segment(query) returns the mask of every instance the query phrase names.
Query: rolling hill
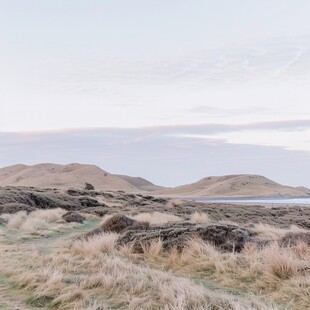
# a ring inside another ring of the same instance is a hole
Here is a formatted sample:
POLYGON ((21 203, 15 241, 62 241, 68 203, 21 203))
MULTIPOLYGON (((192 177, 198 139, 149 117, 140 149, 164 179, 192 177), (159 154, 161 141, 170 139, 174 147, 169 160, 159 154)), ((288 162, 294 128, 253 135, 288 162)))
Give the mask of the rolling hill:
POLYGON ((30 186, 44 188, 84 188, 86 182, 91 184, 98 190, 120 190, 128 192, 139 191, 140 189, 129 182, 122 178, 107 172, 94 165, 87 165, 74 163, 66 165, 48 164, 40 164, 31 166, 21 165, 12 166, 0 169, 0 186, 30 186))
POLYGON ((147 180, 140 177, 134 177, 123 175, 111 174, 94 165, 90 165, 74 163, 66 165, 51 164, 47 163, 29 166, 25 165, 16 165, 7 167, 0 169, 0 186, 30 186, 42 188, 84 188, 86 182, 91 184, 98 190, 119 190, 127 192, 135 192, 144 191, 151 192, 158 195, 186 197, 303 197, 310 196, 310 189, 303 187, 297 187, 285 186, 275 182, 263 176, 257 175, 239 175, 217 176, 206 177, 195 183, 184 185, 169 189, 155 185, 147 180))
POLYGON ((161 186, 155 185, 149 181, 143 178, 139 177, 133 177, 125 175, 114 175, 126 181, 135 187, 141 190, 146 191, 156 191, 163 190, 166 188, 161 186))
POLYGON ((257 175, 229 175, 227 176, 213 176, 201 179, 200 181, 194 183, 173 188, 162 191, 161 194, 173 196, 204 197, 301 197, 310 196, 310 189, 303 187, 295 187, 285 186, 275 182, 263 176, 257 175))

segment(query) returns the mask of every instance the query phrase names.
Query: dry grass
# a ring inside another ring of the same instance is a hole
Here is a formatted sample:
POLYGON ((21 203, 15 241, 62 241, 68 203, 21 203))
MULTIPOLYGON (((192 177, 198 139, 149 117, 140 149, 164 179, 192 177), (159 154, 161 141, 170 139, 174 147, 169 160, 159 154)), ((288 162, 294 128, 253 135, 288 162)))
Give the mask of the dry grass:
POLYGON ((102 218, 94 214, 84 212, 80 212, 80 213, 86 220, 91 221, 101 221, 102 219, 102 218))
MULTIPOLYGON (((134 253, 130 244, 118 248, 114 247, 119 234, 113 233, 104 233, 85 240, 77 240, 69 247, 63 245, 67 239, 61 236, 57 239, 49 238, 45 239, 34 246, 29 242, 10 245, 0 242, 0 272, 6 274, 18 289, 23 289, 31 295, 30 302, 34 305, 44 308, 61 309, 157 309, 172 310, 176 309, 243 310, 255 310, 279 309, 275 304, 288 305, 288 309, 306 309, 310 302, 310 247, 304 243, 289 247, 282 247, 274 241, 262 248, 254 244, 247 244, 241 253, 224 253, 198 238, 189 239, 182 251, 173 248, 168 252, 163 250, 161 239, 142 247, 142 254, 134 253)), ((64 210, 56 209, 29 213, 21 212, 14 215, 4 215, 8 228, 15 229, 17 234, 23 235, 25 231, 38 231, 51 229, 60 224, 64 210)), ((257 224, 256 231, 261 238, 273 240, 290 231, 301 231, 293 226, 287 230, 257 224)), ((132 218, 141 221, 151 221, 154 225, 182 219, 165 213, 155 212, 153 213, 142 213, 132 218)), ((206 214, 196 213, 190 220, 201 223, 207 221, 206 214)))
MULTIPOLYGON (((31 302, 42 307, 60 309, 172 309, 209 309, 220 310, 224 309, 239 310, 259 310, 276 309, 259 301, 259 299, 251 296, 247 299, 209 290, 195 281, 175 275, 170 272, 157 270, 142 264, 137 264, 119 255, 118 251, 113 248, 114 235, 106 234, 99 243, 97 238, 88 241, 94 245, 100 244, 94 255, 89 255, 89 245, 85 242, 79 243, 79 248, 74 248, 69 251, 58 251, 57 255, 53 254, 45 254, 40 251, 33 251, 25 252, 23 260, 11 256, 10 261, 4 259, 8 252, 2 252, 0 268, 6 272, 16 284, 20 288, 26 289, 31 295, 31 302), (102 252, 101 244, 108 245, 102 252)), ((161 246, 157 245, 152 249, 147 249, 150 256, 159 254, 157 250, 161 246)))
POLYGON ((253 228, 251 229, 252 231, 257 233, 259 238, 266 240, 276 240, 281 238, 290 232, 295 233, 302 232, 306 232, 307 230, 301 228, 295 225, 291 225, 288 229, 276 227, 277 226, 267 225, 269 224, 257 223, 259 224, 255 224, 253 228))
POLYGON ((66 223, 61 217, 68 211, 58 208, 57 209, 43 210, 37 210, 27 214, 24 210, 14 214, 4 214, 0 216, 8 223, 6 225, 8 228, 18 230, 29 233, 46 233, 52 231, 57 231, 64 227, 71 227, 77 225, 76 223, 66 223))
POLYGON ((86 240, 85 239, 81 240, 77 240, 72 243, 71 248, 70 248, 72 252, 76 254, 94 255, 99 255, 103 253, 111 251, 115 247, 115 243, 119 235, 115 233, 103 233, 103 234, 95 236, 86 240))
POLYGON ((134 219, 138 221, 145 222, 149 222, 151 225, 156 224, 154 225, 166 224, 172 222, 177 222, 182 221, 182 218, 178 216, 172 214, 166 213, 157 212, 153 212, 151 213, 141 213, 131 217, 134 219))
POLYGON ((303 263, 291 252, 286 249, 280 248, 278 244, 274 243, 269 246, 263 250, 263 256, 262 254, 263 261, 261 265, 265 267, 263 269, 265 277, 267 278, 269 282, 273 282, 275 280, 284 280, 299 276, 299 272, 302 268, 303 263))
MULTIPOLYGON (((169 213, 155 212, 144 212, 136 215, 125 215, 128 217, 137 221, 142 222, 147 222, 151 225, 158 225, 170 223, 174 222, 178 222, 184 220, 180 217, 169 213)), ((104 216, 101 223, 103 224, 115 215, 111 214, 110 214, 104 216)))
POLYGON ((184 202, 180 199, 170 199, 166 205, 166 207, 171 208, 173 208, 180 207, 183 203, 184 202))
POLYGON ((195 212, 191 215, 190 220, 190 222, 193 223, 201 224, 208 223, 210 220, 208 214, 200 212, 195 212))
POLYGON ((66 210, 59 208, 55 208, 57 209, 43 210, 37 210, 30 213, 32 214, 29 214, 29 217, 36 218, 43 220, 44 220, 48 223, 54 223, 60 220, 62 220, 62 216, 67 212, 66 210))
POLYGON ((28 218, 27 213, 26 211, 20 211, 20 212, 13 214, 7 214, 6 218, 7 222, 7 226, 10 228, 20 229, 20 228, 22 225, 27 219, 28 218))
POLYGON ((147 261, 150 266, 170 270, 180 275, 210 280, 226 287, 243 291, 250 291, 255 294, 268 297, 279 303, 292 303, 291 309, 306 309, 310 301, 310 248, 308 245, 301 243, 294 247, 289 248, 281 247, 276 243, 272 243, 264 248, 259 248, 253 244, 248 244, 241 253, 221 253, 210 244, 206 244, 200 239, 193 239, 188 241, 187 245, 181 253, 174 249, 167 253, 162 250, 160 242, 156 242, 149 247, 145 248, 141 259, 147 261))

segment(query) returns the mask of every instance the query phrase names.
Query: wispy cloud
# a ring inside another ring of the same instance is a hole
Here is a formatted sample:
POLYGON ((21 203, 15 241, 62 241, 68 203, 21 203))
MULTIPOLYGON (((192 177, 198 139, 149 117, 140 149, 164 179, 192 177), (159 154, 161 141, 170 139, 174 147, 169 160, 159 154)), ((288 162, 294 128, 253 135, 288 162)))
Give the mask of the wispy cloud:
POLYGON ((48 129, 65 127, 99 127, 103 126, 128 127, 154 125, 183 124, 187 123, 196 124, 207 122, 233 123, 284 120, 288 118, 309 118, 310 76, 310 36, 287 39, 282 37, 271 41, 265 40, 240 43, 223 47, 209 48, 180 52, 173 57, 168 55, 137 58, 125 55, 110 57, 98 54, 91 56, 71 57, 63 56, 47 60, 27 59, 23 61, 19 58, 6 61, 0 76, 4 96, 0 106, 1 114, 0 130, 48 129))

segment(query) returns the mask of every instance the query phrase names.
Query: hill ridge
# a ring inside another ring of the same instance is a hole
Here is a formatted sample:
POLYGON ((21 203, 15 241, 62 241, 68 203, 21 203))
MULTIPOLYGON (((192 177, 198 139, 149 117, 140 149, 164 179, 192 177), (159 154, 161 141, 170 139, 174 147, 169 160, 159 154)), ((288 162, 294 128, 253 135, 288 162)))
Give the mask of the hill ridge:
POLYGON ((43 164, 29 165, 14 165, 0 169, 0 186, 23 186, 46 187, 66 188, 70 187, 83 188, 86 182, 94 185, 96 189, 105 190, 115 190, 134 191, 138 189, 128 182, 109 173, 95 165, 73 163, 64 165, 48 163, 41 163, 43 164))
POLYGON ((2 168, 0 168, 0 186, 31 186, 45 188, 49 188, 53 187, 58 188, 67 188, 71 187, 78 188, 83 188, 86 182, 92 184, 97 190, 120 190, 129 192, 162 190, 164 187, 157 186, 145 179, 140 177, 133 177, 125 175, 112 174, 95 165, 91 164, 72 163, 66 164, 41 163, 37 164, 31 165, 18 164, 2 168))
POLYGON ((203 178, 196 182, 189 184, 179 186, 172 189, 168 189, 162 192, 161 194, 178 196, 199 197, 303 197, 310 196, 310 189, 303 187, 295 187, 282 185, 264 176, 256 174, 233 174, 235 175, 215 176, 211 176, 203 178))
POLYGON ((63 165, 50 163, 39 163, 41 164, 29 165, 18 164, 6 167, 0 169, 0 186, 30 186, 42 188, 84 188, 86 182, 91 184, 98 190, 119 190, 127 192, 137 192, 142 191, 152 192, 153 194, 185 197, 303 197, 310 196, 310 189, 301 186, 297 187, 282 185, 266 177, 256 174, 236 174, 220 176, 210 176, 203 178, 196 182, 175 187, 176 188, 166 188, 158 186, 143 178, 117 174, 112 174, 95 165, 91 164, 72 163, 63 165))

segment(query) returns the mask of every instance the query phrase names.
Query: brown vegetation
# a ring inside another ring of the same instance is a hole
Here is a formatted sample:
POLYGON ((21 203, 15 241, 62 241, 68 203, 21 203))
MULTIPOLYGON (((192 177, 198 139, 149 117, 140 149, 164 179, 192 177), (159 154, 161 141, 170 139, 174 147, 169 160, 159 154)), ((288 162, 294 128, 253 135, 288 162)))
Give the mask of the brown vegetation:
POLYGON ((136 221, 130 218, 123 215, 115 215, 108 219, 103 223, 101 227, 103 232, 114 232, 119 233, 123 231, 127 228, 135 224, 137 222, 136 221))
POLYGON ((11 203, 21 203, 36 209, 32 212, 2 213, 0 229, 0 277, 7 283, 5 290, 16 293, 16 300, 25 299, 30 308, 35 307, 70 310, 98 309, 155 309, 172 310, 176 309, 249 310, 285 309, 306 310, 310 302, 310 252, 307 210, 303 208, 266 208, 262 206, 232 206, 220 204, 207 204, 183 201, 173 204, 173 200, 119 192, 109 193, 91 191, 91 196, 82 191, 67 194, 51 190, 41 192, 34 189, 0 189, 0 210, 11 203), (81 223, 67 223, 62 216, 71 213, 74 202, 78 202, 76 212, 87 219, 81 223), (64 208, 52 208, 61 202, 61 197, 65 197, 63 201, 64 208), (106 211, 100 219, 93 210, 106 211), (306 215, 300 216, 304 209, 306 215))
POLYGON ((285 236, 281 238, 280 243, 281 245, 286 246, 295 246, 301 243, 303 243, 309 246, 310 246, 310 232, 308 231, 306 232, 288 232, 285 236))
POLYGON ((194 237, 198 237, 207 242, 214 245, 222 250, 229 251, 240 251, 246 243, 252 241, 250 232, 237 226, 212 224, 208 225, 190 225, 187 223, 183 223, 178 225, 162 226, 153 226, 147 231, 134 231, 130 230, 121 236, 118 241, 118 245, 120 245, 132 243, 135 250, 140 253, 144 245, 149 245, 154 241, 161 240, 162 247, 165 249, 170 249, 175 247, 179 250, 183 249, 188 240, 194 237))
POLYGON ((62 217, 65 221, 69 223, 74 222, 83 224, 82 223, 84 222, 85 218, 84 216, 83 216, 79 213, 70 211, 70 212, 65 213, 62 217))

